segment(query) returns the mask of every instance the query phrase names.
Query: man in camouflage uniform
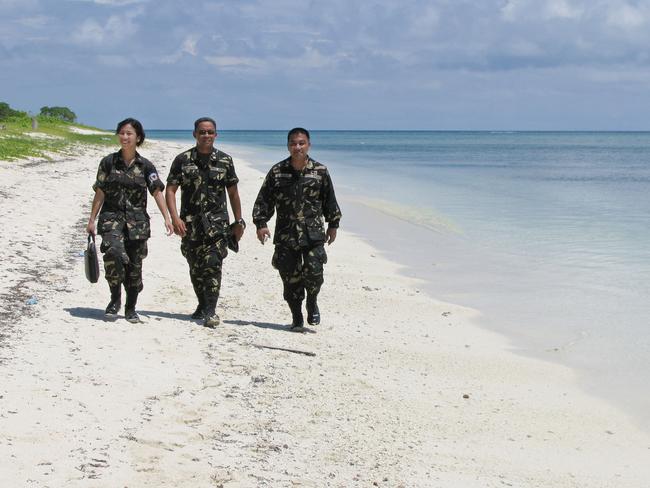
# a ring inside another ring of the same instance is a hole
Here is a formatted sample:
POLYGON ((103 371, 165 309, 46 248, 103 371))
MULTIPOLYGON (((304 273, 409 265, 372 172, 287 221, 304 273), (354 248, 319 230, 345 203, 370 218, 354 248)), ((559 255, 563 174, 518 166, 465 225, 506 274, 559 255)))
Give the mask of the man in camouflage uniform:
POLYGON ((294 128, 288 134, 288 147, 290 157, 274 165, 265 178, 254 205, 253 220, 257 228, 257 236, 262 244, 271 236, 267 223, 277 210, 274 242, 275 248, 272 264, 279 271, 283 284, 283 295, 289 306, 292 314, 292 329, 303 327, 302 302, 306 295, 307 322, 311 325, 320 324, 320 314, 317 302, 317 296, 323 282, 323 266, 327 261, 324 243, 332 244, 336 238, 341 214, 327 167, 309 157, 310 139, 309 132, 302 128, 294 128), (323 217, 328 223, 328 230, 324 230, 323 217))
POLYGON ((217 136, 215 120, 205 117, 195 121, 193 134, 197 142, 196 146, 178 155, 173 161, 167 181, 166 200, 171 215, 175 233, 182 237, 181 252, 188 262, 191 281, 199 304, 192 315, 193 319, 203 319, 206 327, 215 327, 221 321, 215 311, 220 291, 222 272, 222 262, 228 252, 228 237, 238 242, 243 234, 245 226, 241 213, 241 204, 237 185, 238 181, 232 157, 214 147, 214 141, 217 136), (230 227, 226 198, 227 192, 235 221, 230 227), (181 211, 179 216, 176 204, 176 190, 181 187, 181 211))
POLYGON ((143 288, 142 275, 142 263, 148 252, 147 240, 150 236, 150 219, 147 213, 147 189, 154 198, 163 217, 169 236, 173 230, 162 192, 164 187, 153 164, 134 149, 143 143, 145 134, 139 121, 129 118, 119 123, 116 133, 119 137, 122 149, 103 158, 100 163, 93 188, 95 192, 87 232, 94 235, 96 230, 103 236, 100 249, 104 254, 105 276, 111 291, 111 300, 106 309, 106 317, 115 318, 121 306, 121 289, 122 283, 126 291, 125 318, 130 322, 136 323, 140 321, 135 309, 138 295, 143 288), (95 219, 99 211, 99 216, 96 229, 95 219))

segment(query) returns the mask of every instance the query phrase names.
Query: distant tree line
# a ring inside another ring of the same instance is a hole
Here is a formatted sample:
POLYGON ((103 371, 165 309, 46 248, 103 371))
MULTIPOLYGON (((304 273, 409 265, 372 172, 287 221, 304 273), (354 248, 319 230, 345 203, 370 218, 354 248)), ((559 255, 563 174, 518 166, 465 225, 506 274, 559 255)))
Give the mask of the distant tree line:
POLYGON ((26 115, 26 113, 15 110, 11 108, 8 104, 4 102, 0 102, 0 120, 4 120, 11 117, 22 116, 26 115))
MULTIPOLYGON (((40 109, 40 116, 55 118, 67 122, 75 122, 77 117, 75 113, 67 107, 49 107, 45 106, 40 109)), ((28 113, 12 109, 7 102, 0 102, 0 120, 3 120, 14 117, 28 117, 28 113)))
POLYGON ((68 122, 75 122, 77 117, 75 113, 66 107, 49 107, 45 106, 40 109, 40 116, 46 116, 56 118, 68 122))

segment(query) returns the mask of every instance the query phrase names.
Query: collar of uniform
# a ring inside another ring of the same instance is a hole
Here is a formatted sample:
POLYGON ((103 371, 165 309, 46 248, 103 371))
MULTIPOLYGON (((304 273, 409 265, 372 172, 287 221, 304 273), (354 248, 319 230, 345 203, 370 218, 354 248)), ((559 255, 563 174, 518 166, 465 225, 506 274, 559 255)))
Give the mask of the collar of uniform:
MULTIPOLYGON (((199 155, 198 151, 196 147, 193 147, 191 151, 190 156, 191 161, 195 163, 196 165, 199 161, 199 155)), ((218 161, 218 152, 217 148, 213 147, 212 150, 210 157, 210 161, 218 161)))
POLYGON ((311 158, 312 157, 307 156, 307 162, 305 166, 302 170, 299 171, 294 169, 291 163, 291 157, 288 158, 283 161, 286 167, 292 171, 300 172, 301 171, 310 170, 314 169, 314 164, 316 161, 311 158))
MULTIPOLYGON (((120 149, 116 154, 117 159, 123 166, 127 167, 122 154, 122 150, 120 149)), ((136 151, 136 152, 134 160, 134 164, 142 165, 143 164, 142 160, 142 156, 136 151)))

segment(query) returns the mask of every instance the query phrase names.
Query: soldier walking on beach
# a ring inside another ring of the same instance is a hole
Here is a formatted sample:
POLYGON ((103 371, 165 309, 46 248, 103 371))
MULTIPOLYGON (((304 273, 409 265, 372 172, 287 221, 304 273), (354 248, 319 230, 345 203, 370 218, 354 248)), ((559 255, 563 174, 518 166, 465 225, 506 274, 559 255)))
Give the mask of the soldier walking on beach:
POLYGON ((257 236, 262 244, 272 235, 266 225, 277 210, 274 241, 275 249, 271 264, 278 270, 283 283, 283 295, 290 308, 292 316, 291 330, 303 327, 302 302, 306 296, 307 321, 311 325, 320 324, 320 314, 317 299, 323 280, 323 266, 327 261, 324 243, 332 244, 336 238, 341 214, 327 167, 309 157, 310 134, 305 128, 293 128, 287 135, 290 157, 274 165, 267 174, 255 202, 253 213, 253 220, 257 229, 257 236), (325 232, 323 219, 329 223, 325 232))
POLYGON ((121 289, 123 284, 126 291, 125 316, 126 320, 132 323, 141 322, 135 310, 138 295, 143 288, 142 275, 142 263, 148 252, 147 241, 150 236, 150 224, 147 212, 147 189, 153 197, 164 219, 167 235, 171 235, 173 230, 163 195, 164 186, 154 165, 147 159, 141 156, 136 150, 145 140, 145 134, 141 122, 132 118, 128 118, 118 123, 116 132, 122 149, 105 157, 101 160, 93 187, 95 194, 92 204, 91 213, 86 229, 89 234, 95 235, 96 231, 102 235, 101 250, 104 254, 105 275, 111 291, 111 299, 105 311, 106 317, 112 319, 116 318, 121 306, 121 289), (97 226, 94 220, 99 216, 97 226))
POLYGON ((175 233, 181 237, 181 252, 188 262, 191 281, 199 304, 191 318, 203 319, 205 327, 216 327, 220 322, 216 309, 220 292, 223 259, 227 256, 229 240, 232 247, 241 239, 246 225, 242 218, 237 176, 232 158, 214 147, 217 132, 216 122, 207 116, 196 120, 193 133, 197 145, 179 154, 173 161, 167 181, 166 198, 175 233), (226 198, 227 192, 235 222, 230 226, 226 198), (181 187, 181 211, 179 216, 176 203, 176 191, 181 187))

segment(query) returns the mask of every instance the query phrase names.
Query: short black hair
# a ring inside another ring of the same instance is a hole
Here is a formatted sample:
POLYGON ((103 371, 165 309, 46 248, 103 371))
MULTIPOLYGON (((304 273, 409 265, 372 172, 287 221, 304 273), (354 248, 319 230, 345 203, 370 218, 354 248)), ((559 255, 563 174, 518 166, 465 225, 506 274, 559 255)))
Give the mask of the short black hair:
POLYGON ((288 133, 287 138, 287 142, 290 142, 291 137, 294 135, 299 134, 304 134, 307 138, 309 142, 310 140, 310 135, 308 130, 300 127, 298 127, 291 129, 288 133))
POLYGON ((131 125, 134 129, 138 138, 138 142, 137 140, 136 146, 140 146, 144 142, 145 138, 145 133, 142 125, 137 119, 133 118, 126 118, 118 123, 115 133, 117 135, 125 125, 131 125))
POLYGON ((199 124, 203 122, 211 122, 214 127, 216 131, 217 125, 215 121, 215 120, 209 117, 201 117, 194 122, 194 130, 195 132, 198 128, 199 124))

